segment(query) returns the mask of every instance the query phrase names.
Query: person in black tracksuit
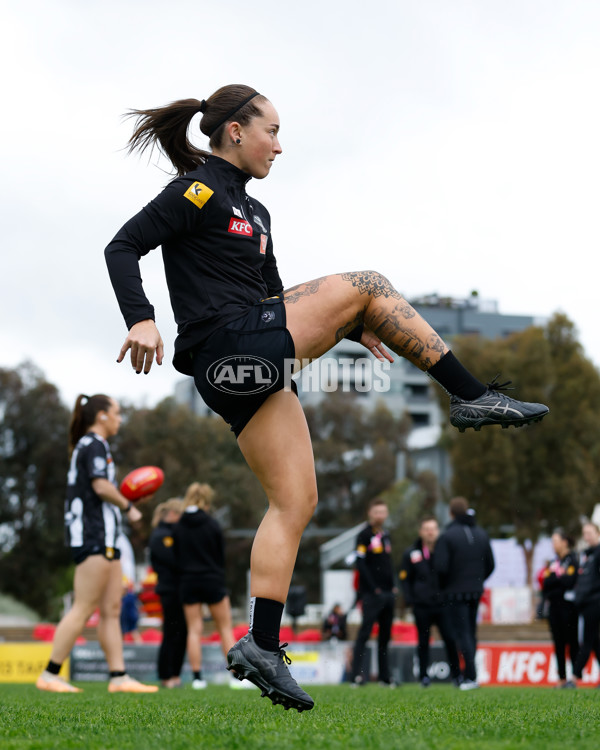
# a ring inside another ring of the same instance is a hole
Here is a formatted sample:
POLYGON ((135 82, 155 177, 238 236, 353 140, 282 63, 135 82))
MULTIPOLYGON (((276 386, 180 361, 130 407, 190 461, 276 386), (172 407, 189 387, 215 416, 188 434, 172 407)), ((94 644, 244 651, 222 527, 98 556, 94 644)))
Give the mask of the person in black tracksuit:
POLYGON ((158 656, 158 675, 163 687, 172 688, 181 685, 180 675, 185 655, 187 635, 187 628, 179 591, 179 570, 174 547, 174 528, 182 513, 183 505, 181 500, 174 498, 158 505, 154 512, 153 523, 154 528, 149 539, 150 562, 158 580, 155 591, 160 598, 163 616, 163 636, 158 656))
POLYGON ((542 595, 549 603, 548 618, 556 655, 559 683, 563 687, 574 687, 574 682, 567 680, 566 665, 566 650, 568 646, 571 665, 575 664, 579 650, 578 633, 578 615, 575 603, 574 588, 576 584, 579 564, 577 554, 573 551, 574 541, 563 529, 556 529, 551 538, 556 558, 547 565, 542 577, 542 595))
POLYGON ((450 503, 450 513, 453 520, 439 537, 435 551, 434 565, 439 577, 443 595, 449 606, 450 618, 458 650, 462 654, 465 664, 460 689, 467 690, 478 687, 475 663, 477 643, 477 612, 485 581, 494 570, 494 559, 488 536, 485 531, 476 525, 474 516, 469 510, 467 501, 461 497, 455 497, 450 503))
POLYGON ((600 531, 594 522, 586 522, 582 528, 583 538, 588 548, 581 555, 580 567, 575 588, 575 602, 583 623, 583 636, 578 655, 574 665, 574 674, 578 681, 582 679, 584 669, 591 654, 594 653, 600 666, 600 531))
MULTIPOLYGON (((228 84, 205 100, 185 99, 161 107, 131 112, 137 119, 129 150, 139 151, 156 146, 168 157, 178 175, 156 198, 124 225, 104 251, 111 281, 129 332, 117 358, 120 363, 128 353, 134 371, 148 373, 154 362, 163 363, 164 346, 154 320, 154 309, 144 293, 139 266, 140 258, 161 245, 170 299, 178 329, 173 362, 178 371, 192 376, 204 401, 231 425, 243 455, 268 495, 269 506, 254 541, 251 557, 250 634, 241 639, 228 659, 230 670, 249 673, 272 699, 306 711, 314 702, 294 682, 282 661, 278 635, 301 536, 316 507, 317 491, 312 444, 291 374, 331 349, 344 336, 360 342, 375 358, 394 360, 385 345, 426 372, 451 394, 451 422, 460 430, 492 423, 521 424, 542 419, 548 407, 509 400, 496 383, 486 386, 465 369, 434 330, 381 274, 371 270, 327 275, 284 291, 273 250, 270 213, 245 191, 249 178, 264 179, 282 150, 279 141, 279 117, 272 103, 252 87, 228 84), (193 118, 200 113, 200 131, 209 138, 210 152, 197 148, 188 133, 193 118), (500 401, 505 409, 489 408, 500 401)), ((315 202, 310 194, 298 213, 303 242, 319 241, 306 230, 306 206, 315 202)))
POLYGON ((432 625, 436 625, 444 643, 452 679, 458 681, 460 674, 458 655, 449 618, 449 611, 442 601, 437 571, 434 566, 434 548, 439 535, 439 528, 436 518, 428 517, 422 520, 419 529, 419 537, 413 545, 405 551, 399 575, 406 605, 412 607, 418 634, 418 651, 420 680, 423 687, 427 687, 432 683, 428 674, 429 658, 429 644, 432 625))
POLYGON ((367 644, 373 625, 377 622, 379 626, 378 643, 378 674, 380 683, 391 686, 395 685, 390 676, 388 660, 388 647, 393 619, 396 589, 394 579, 390 537, 384 529, 384 524, 388 516, 388 507, 381 499, 375 499, 370 504, 368 514, 368 523, 358 534, 356 544, 356 565, 359 572, 359 595, 362 605, 362 623, 357 635, 354 648, 351 680, 352 684, 365 686, 369 675, 369 666, 366 662, 367 644))
POLYGON ((194 677, 191 687, 202 690, 207 685, 202 676, 202 659, 201 640, 203 628, 202 604, 207 605, 220 636, 221 647, 225 656, 234 643, 230 601, 225 580, 225 547, 223 534, 219 523, 208 514, 215 491, 208 485, 195 482, 188 487, 183 502, 184 511, 173 530, 175 554, 180 573, 180 595, 188 631, 187 648, 188 657, 194 677))

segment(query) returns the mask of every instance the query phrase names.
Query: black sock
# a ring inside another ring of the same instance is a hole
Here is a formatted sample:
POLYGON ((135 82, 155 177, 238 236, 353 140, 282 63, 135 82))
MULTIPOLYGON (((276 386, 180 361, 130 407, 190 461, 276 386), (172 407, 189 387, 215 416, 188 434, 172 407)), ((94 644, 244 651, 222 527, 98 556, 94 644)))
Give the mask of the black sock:
POLYGON ((109 671, 109 676, 111 679, 121 677, 126 675, 126 671, 109 671))
POLYGON ((472 401, 482 395, 487 390, 486 386, 474 377, 460 362, 454 355, 452 351, 448 351, 443 357, 426 372, 451 395, 454 395, 464 400, 472 401))
POLYGON ((283 614, 284 604, 280 602, 268 599, 257 597, 252 597, 251 602, 250 630, 258 647, 271 651, 278 651, 279 647, 279 635, 281 620, 283 614))
POLYGON ((46 668, 46 671, 52 674, 57 675, 58 675, 61 668, 62 664, 58 664, 50 660, 46 668))
POLYGON ((202 680, 202 670, 198 670, 200 671, 195 671, 193 672, 193 676, 194 680, 202 680))

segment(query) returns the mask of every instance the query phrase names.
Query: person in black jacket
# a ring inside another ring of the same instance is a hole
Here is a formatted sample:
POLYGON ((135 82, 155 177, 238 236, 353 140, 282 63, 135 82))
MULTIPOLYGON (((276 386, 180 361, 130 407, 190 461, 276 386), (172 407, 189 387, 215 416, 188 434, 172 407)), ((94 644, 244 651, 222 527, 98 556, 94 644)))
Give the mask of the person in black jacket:
POLYGON ((452 520, 440 537, 436 545, 434 564, 439 576, 443 594, 449 606, 450 617, 458 650, 462 655, 465 664, 459 689, 468 690, 478 687, 476 676, 475 657, 477 645, 477 612, 485 581, 494 570, 494 559, 488 536, 485 531, 478 526, 465 498, 457 496, 451 500, 449 508, 452 520))
POLYGON ((583 540, 587 546, 581 557, 579 572, 575 588, 575 602, 583 622, 583 636, 578 655, 574 665, 574 675, 578 680, 582 680, 582 673, 593 651, 600 666, 600 530, 595 523, 588 521, 582 527, 583 540))
POLYGON ((548 613, 549 624, 554 644, 560 686, 566 688, 575 687, 573 681, 567 680, 566 663, 566 651, 568 647, 571 664, 575 664, 579 650, 578 635, 578 615, 574 600, 575 599, 574 588, 577 580, 578 560, 574 547, 574 539, 559 527, 553 533, 551 539, 556 556, 545 569, 542 580, 542 594, 549 604, 548 613))
POLYGON ((429 645, 432 625, 436 625, 444 643, 452 679, 457 682, 460 676, 459 660, 450 622, 448 609, 442 601, 437 573, 434 566, 434 550, 439 534, 439 525, 434 517, 429 516, 422 520, 419 527, 419 537, 413 545, 405 551, 399 574, 406 606, 412 607, 418 634, 418 651, 420 680, 423 687, 428 687, 432 682, 428 674, 429 658, 429 645))
POLYGON ((180 595, 183 606, 188 631, 187 646, 188 657, 194 678, 192 684, 193 689, 204 689, 207 684, 202 675, 202 657, 201 642, 203 627, 202 605, 207 604, 220 636, 221 647, 225 657, 234 643, 230 600, 225 583, 225 561, 224 538, 220 525, 208 513, 215 493, 209 485, 196 482, 189 486, 183 500, 184 511, 173 530, 175 553, 180 572, 180 595))
POLYGON ((128 353, 135 373, 149 373, 154 361, 161 365, 165 349, 154 319, 154 309, 144 293, 139 266, 140 258, 161 244, 171 303, 178 328, 173 365, 181 372, 192 375, 203 400, 231 425, 245 459, 265 490, 270 505, 255 536, 251 557, 251 632, 240 640, 228 657, 228 668, 240 677, 248 674, 271 700, 306 711, 315 704, 290 676, 279 640, 280 624, 301 536, 316 507, 317 493, 313 450, 305 418, 291 375, 329 350, 344 337, 353 337, 379 359, 394 359, 383 344, 433 377, 450 395, 450 421, 460 430, 491 424, 518 425, 541 420, 549 410, 545 405, 517 402, 504 394, 499 383, 483 384, 464 368, 437 333, 381 274, 372 270, 327 275, 284 290, 273 251, 270 216, 266 208, 245 192, 249 178, 265 179, 281 152, 279 115, 270 100, 249 86, 228 84, 205 100, 185 99, 161 107, 131 112, 138 119, 129 146, 132 151, 158 146, 170 160, 178 175, 155 199, 124 225, 104 251, 111 280, 129 332, 117 358, 120 363, 128 353), (210 153, 196 147, 187 132, 194 117, 200 113, 200 131, 209 138, 210 153))
POLYGON ((153 530, 148 543, 152 568, 157 576, 156 592, 160 598, 163 616, 163 636, 158 656, 158 675, 163 687, 172 688, 182 685, 180 675, 185 655, 187 635, 187 628, 179 591, 179 570, 174 548, 174 527, 183 512, 183 502, 176 497, 159 504, 154 511, 152 524, 153 530))
POLYGON ((396 589, 394 579, 390 537, 383 527, 390 513, 386 504, 380 497, 371 501, 368 511, 368 522, 358 534, 356 544, 356 565, 359 572, 359 597, 361 601, 363 619, 354 645, 351 684, 364 686, 368 682, 369 669, 366 663, 367 645, 375 621, 379 624, 378 643, 378 674, 380 683, 393 687, 394 683, 390 676, 388 660, 388 647, 393 619, 396 589))

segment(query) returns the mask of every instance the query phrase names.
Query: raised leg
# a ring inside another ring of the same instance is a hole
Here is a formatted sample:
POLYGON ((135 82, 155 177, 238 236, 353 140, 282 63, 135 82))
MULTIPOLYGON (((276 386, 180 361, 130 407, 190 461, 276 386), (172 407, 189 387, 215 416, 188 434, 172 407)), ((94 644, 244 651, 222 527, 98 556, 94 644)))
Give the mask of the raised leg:
POLYGON ((297 359, 314 359, 326 352, 359 324, 363 323, 395 353, 406 358, 422 370, 429 370, 449 349, 431 326, 422 318, 385 277, 375 271, 363 271, 331 275, 301 284, 286 291, 284 299, 286 305, 287 325, 295 342, 297 359))
POLYGON ((432 327, 421 317, 384 276, 373 270, 331 275, 301 284, 286 291, 284 296, 288 329, 295 343, 296 359, 302 367, 329 350, 359 324, 364 323, 365 331, 361 340, 376 356, 382 357, 381 342, 435 379, 452 397, 450 405, 450 422, 461 431, 471 427, 478 431, 483 425, 520 426, 541 420, 548 412, 546 405, 518 401, 501 392, 508 384, 489 383, 487 387, 463 367, 432 327))

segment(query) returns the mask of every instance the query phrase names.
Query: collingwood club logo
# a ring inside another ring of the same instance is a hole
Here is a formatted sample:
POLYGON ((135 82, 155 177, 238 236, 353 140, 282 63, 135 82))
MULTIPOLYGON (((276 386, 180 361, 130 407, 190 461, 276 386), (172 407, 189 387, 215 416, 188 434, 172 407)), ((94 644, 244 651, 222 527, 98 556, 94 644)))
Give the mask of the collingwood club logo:
POLYGON ((277 368, 270 362, 263 358, 251 355, 244 356, 238 355, 232 355, 221 359, 210 365, 207 371, 208 382, 216 389, 222 392, 235 395, 251 395, 266 391, 277 381, 279 374, 277 368))
POLYGON ((258 225, 262 232, 266 234, 268 233, 266 228, 259 216, 253 216, 253 218, 254 222, 258 225))

